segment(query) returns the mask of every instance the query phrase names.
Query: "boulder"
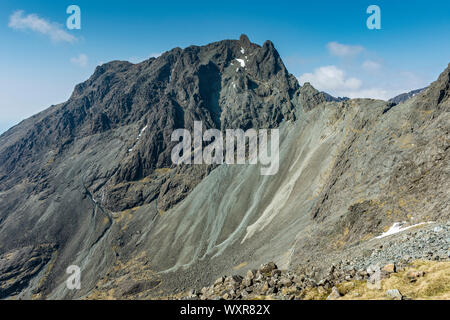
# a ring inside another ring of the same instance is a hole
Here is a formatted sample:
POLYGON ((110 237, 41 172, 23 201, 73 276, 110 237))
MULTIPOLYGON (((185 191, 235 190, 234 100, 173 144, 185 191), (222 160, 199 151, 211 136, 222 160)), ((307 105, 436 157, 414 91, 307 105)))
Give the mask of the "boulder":
POLYGON ((396 268, 395 264, 391 263, 393 264, 388 264, 383 267, 383 271, 387 272, 388 273, 394 273, 396 272, 396 268))
POLYGON ((386 291, 386 295, 390 298, 396 300, 402 300, 403 298, 403 296, 398 289, 391 289, 386 291))
POLYGON ((341 297, 342 296, 337 287, 334 286, 332 289, 331 293, 330 294, 327 298, 327 300, 335 300, 341 297))
POLYGON ((415 282, 420 277, 422 277, 426 274, 423 271, 411 270, 406 273, 406 278, 411 282, 415 282))
POLYGON ((273 270, 278 269, 275 263, 273 262, 268 262, 270 263, 263 264, 260 266, 259 271, 263 274, 271 273, 273 270))

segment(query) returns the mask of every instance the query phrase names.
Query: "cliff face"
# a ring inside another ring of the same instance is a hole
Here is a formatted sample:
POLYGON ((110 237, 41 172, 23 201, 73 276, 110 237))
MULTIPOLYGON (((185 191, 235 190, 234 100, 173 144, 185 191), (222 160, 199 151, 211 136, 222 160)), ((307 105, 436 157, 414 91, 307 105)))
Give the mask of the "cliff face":
MULTIPOLYGON (((164 188, 169 194, 168 198, 157 192, 146 193, 135 186, 130 186, 127 182, 140 180, 154 173, 155 169, 171 167, 170 153, 173 145, 170 141, 170 135, 176 127, 192 130, 194 120, 202 121, 206 128, 264 128, 277 126, 283 118, 294 119, 294 96, 298 88, 295 78, 288 73, 272 43, 268 40, 262 47, 251 43, 244 34, 239 41, 227 40, 201 47, 193 46, 183 49, 177 48, 165 53, 157 59, 153 58, 136 65, 127 62, 115 61, 97 67, 92 77, 85 82, 77 85, 70 99, 61 105, 55 106, 27 120, 5 133, 1 138, 0 160, 2 164, 0 171, 1 191, 19 183, 26 178, 39 183, 51 173, 42 168, 45 163, 63 160, 66 154, 81 140, 95 137, 96 141, 117 138, 123 140, 123 148, 108 171, 98 168, 85 177, 86 187, 92 187, 97 198, 108 197, 101 201, 105 207, 114 211, 130 208, 150 202, 159 197, 161 210, 165 210, 185 196, 184 189, 191 189, 209 171, 206 167, 187 174, 183 171, 184 179, 174 181, 175 192, 168 182, 164 188), (128 202, 117 198, 130 198, 128 202)), ((169 179, 165 178, 155 185, 144 188, 159 189, 169 179)))
POLYGON ((177 48, 138 64, 116 61, 98 67, 90 79, 78 85, 67 102, 50 108, 24 121, 0 136, 0 268, 2 276, 9 286, 0 288, 0 297, 18 295, 22 297, 65 298, 83 297, 96 292, 102 297, 125 297, 131 292, 142 292, 142 297, 153 297, 177 288, 186 288, 209 281, 239 265, 250 267, 271 260, 288 267, 309 257, 320 259, 321 255, 371 237, 396 221, 448 220, 449 214, 449 68, 424 92, 398 106, 382 101, 363 99, 333 101, 310 86, 299 87, 294 77, 289 74, 271 42, 258 46, 242 36, 240 40, 226 40, 199 47, 177 48), (261 177, 259 165, 219 166, 195 165, 173 166, 170 157, 172 147, 171 132, 179 127, 192 131, 194 121, 202 121, 206 128, 280 128, 280 172, 272 177, 261 177), (82 269, 82 290, 67 291, 65 269, 74 263, 82 269), (37 263, 30 265, 24 263, 31 259, 37 263))

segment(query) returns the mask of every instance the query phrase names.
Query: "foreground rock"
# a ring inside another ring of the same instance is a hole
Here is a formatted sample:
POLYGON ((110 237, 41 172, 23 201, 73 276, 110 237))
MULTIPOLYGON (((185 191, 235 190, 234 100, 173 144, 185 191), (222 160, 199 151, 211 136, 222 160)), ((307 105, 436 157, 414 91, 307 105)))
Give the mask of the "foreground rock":
POLYGON ((401 300, 404 298, 398 289, 391 289, 386 291, 386 295, 390 298, 391 298, 395 300, 401 300))
MULTIPOLYGON (((326 299, 330 300, 349 299, 392 299, 396 300, 411 299, 427 299, 431 298, 450 299, 450 255, 443 255, 438 252, 442 248, 448 249, 448 239, 450 239, 450 224, 429 227, 416 231, 411 231, 406 235, 400 235, 393 239, 384 239, 389 246, 378 247, 377 255, 358 260, 344 260, 327 267, 325 272, 318 272, 317 266, 306 265, 298 267, 294 270, 281 270, 272 262, 263 264, 256 270, 248 270, 244 276, 221 277, 211 286, 203 288, 194 295, 190 294, 185 294, 177 298, 206 300, 223 299, 227 300, 236 299, 279 299, 283 300, 298 299, 326 299), (423 241, 427 239, 424 251, 417 250, 414 258, 401 256, 407 245, 413 249, 415 241, 423 241), (430 260, 429 251, 434 251, 437 255, 430 260), (389 255, 391 262, 383 265, 389 255), (377 263, 373 263, 374 259, 379 259, 377 263), (403 239, 408 237, 408 243, 403 239), (403 294, 403 289, 408 294, 403 294), (396 286, 401 287, 402 292, 396 286), (427 275, 428 269, 431 273, 427 275)), ((358 256, 358 251, 353 253, 358 256)))
POLYGON ((330 300, 351 299, 391 299, 395 300, 412 299, 450 299, 450 284, 441 284, 449 280, 450 260, 443 262, 429 261, 416 261, 403 268, 398 272, 393 272, 372 283, 367 273, 361 273, 355 274, 344 270, 340 273, 335 269, 326 277, 318 281, 306 274, 289 271, 274 269, 272 274, 263 274, 260 269, 255 272, 249 271, 244 278, 237 276, 221 277, 212 286, 204 287, 199 291, 193 290, 178 297, 172 296, 168 299, 209 300, 243 300, 266 299, 288 300, 299 299, 325 299, 330 300), (411 275, 424 277, 425 272, 417 269, 434 269, 428 279, 423 278, 421 284, 416 286, 415 281, 410 281, 411 275), (400 286, 407 292, 406 296, 399 291, 394 285, 400 286), (335 278, 335 274, 342 274, 335 278))

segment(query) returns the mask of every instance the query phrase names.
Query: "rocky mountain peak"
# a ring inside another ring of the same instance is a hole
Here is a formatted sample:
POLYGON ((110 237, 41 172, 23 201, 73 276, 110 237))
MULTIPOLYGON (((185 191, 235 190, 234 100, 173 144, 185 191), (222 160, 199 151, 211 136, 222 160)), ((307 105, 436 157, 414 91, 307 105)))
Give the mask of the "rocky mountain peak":
POLYGON ((428 89, 421 93, 420 100, 420 106, 426 108, 430 108, 438 107, 448 100, 450 95, 450 62, 447 67, 440 75, 437 80, 432 83, 428 88, 428 89))
POLYGON ((313 108, 321 103, 328 101, 327 98, 323 92, 320 92, 312 86, 309 82, 305 82, 301 88, 300 89, 299 93, 300 93, 299 97, 300 105, 303 109, 304 112, 307 112, 313 109, 313 108))
MULTIPOLYGON (((42 163, 64 161, 66 154, 76 147, 77 141, 86 140, 112 139, 120 136, 121 150, 110 169, 98 168, 85 181, 86 187, 101 185, 95 192, 105 194, 103 206, 112 210, 120 210, 147 203, 160 196, 159 206, 168 208, 182 199, 205 175, 205 171, 189 172, 189 178, 183 179, 183 174, 178 172, 179 182, 166 177, 158 182, 151 188, 145 184, 133 191, 133 196, 127 195, 129 183, 146 178, 159 168, 170 168, 172 164, 170 156, 172 148, 171 133, 178 128, 193 130, 194 121, 202 121, 206 128, 218 128, 222 130, 229 128, 275 128, 284 119, 295 119, 295 104, 294 95, 299 87, 295 77, 289 74, 273 44, 269 41, 262 46, 250 42, 247 36, 242 35, 239 40, 225 40, 202 46, 191 46, 184 49, 175 48, 157 57, 135 64, 125 61, 114 61, 98 66, 90 78, 76 86, 69 100, 49 110, 30 126, 23 126, 20 132, 22 138, 14 142, 10 139, 0 156, 4 165, 0 167, 0 176, 6 189, 30 175, 37 182, 52 171, 44 167, 42 163), (119 183, 125 183, 128 188, 116 189, 119 183), (143 188, 153 192, 140 193, 143 188), (160 188, 162 183, 166 183, 165 188, 160 188)), ((79 165, 89 167, 89 162, 79 165)))
POLYGON ((250 45, 251 44, 249 39, 247 35, 243 34, 241 35, 239 40, 243 47, 249 47, 250 45))

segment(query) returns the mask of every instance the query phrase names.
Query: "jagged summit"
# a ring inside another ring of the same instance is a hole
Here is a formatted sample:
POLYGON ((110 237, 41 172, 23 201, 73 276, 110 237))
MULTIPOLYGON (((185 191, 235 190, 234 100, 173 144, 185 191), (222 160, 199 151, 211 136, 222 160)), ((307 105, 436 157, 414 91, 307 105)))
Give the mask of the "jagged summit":
POLYGON ((243 46, 249 48, 251 44, 249 39, 247 35, 243 34, 240 37, 239 41, 240 41, 243 46))
POLYGON ((438 79, 429 86, 427 90, 426 90, 421 94, 422 106, 427 107, 436 107, 442 104, 447 101, 450 95, 450 62, 447 67, 440 75, 438 79))
POLYGON ((325 93, 320 92, 316 89, 308 82, 307 82, 303 84, 303 85, 300 89, 300 94, 299 98, 300 100, 300 104, 305 112, 309 111, 316 106, 328 100, 324 94, 325 93))
POLYGON ((113 180, 117 182, 141 179, 159 167, 170 167, 170 132, 177 128, 192 129, 194 120, 202 120, 206 127, 226 128, 275 127, 284 119, 295 119, 293 97, 298 85, 294 77, 288 73, 275 48, 266 44, 262 46, 250 43, 245 35, 239 40, 224 40, 204 46, 192 46, 185 49, 176 48, 156 57, 135 65, 124 61, 114 61, 98 66, 88 80, 76 86, 69 100, 53 109, 49 114, 22 133, 26 137, 19 143, 2 152, 4 164, 0 171, 6 184, 13 185, 22 174, 12 174, 17 171, 31 172, 37 169, 27 144, 33 145, 33 153, 46 153, 51 147, 58 154, 75 140, 133 125, 138 129, 147 126, 153 128, 144 133, 144 139, 134 143, 133 151, 124 155, 126 165, 121 165, 113 172, 113 180), (10 177, 14 177, 10 184, 6 182, 10 177), (25 161, 29 156, 31 161, 25 161))

